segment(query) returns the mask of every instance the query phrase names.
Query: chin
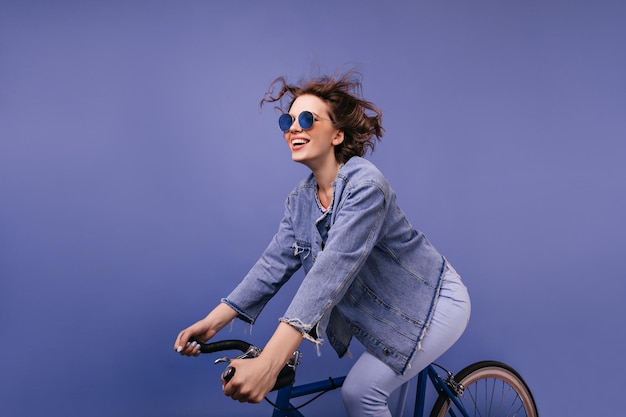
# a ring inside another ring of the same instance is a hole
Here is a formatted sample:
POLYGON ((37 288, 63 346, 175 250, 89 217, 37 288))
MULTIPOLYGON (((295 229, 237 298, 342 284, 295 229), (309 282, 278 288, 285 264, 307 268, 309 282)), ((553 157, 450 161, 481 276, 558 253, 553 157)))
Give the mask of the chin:
POLYGON ((292 157, 292 161, 300 164, 304 165, 310 169, 310 167, 307 160, 302 158, 292 157))

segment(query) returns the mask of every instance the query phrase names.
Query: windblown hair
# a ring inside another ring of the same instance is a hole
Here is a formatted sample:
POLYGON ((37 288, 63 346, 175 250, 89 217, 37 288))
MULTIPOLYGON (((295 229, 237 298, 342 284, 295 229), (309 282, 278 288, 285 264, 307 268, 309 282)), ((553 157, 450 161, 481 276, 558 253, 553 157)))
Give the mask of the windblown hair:
POLYGON ((360 74, 354 71, 349 71, 343 74, 332 76, 323 76, 313 79, 301 81, 297 84, 289 84, 284 77, 277 78, 270 85, 266 94, 260 104, 261 108, 266 103, 279 103, 278 108, 284 112, 288 111, 299 96, 306 95, 315 95, 329 105, 329 115, 335 127, 344 132, 344 141, 335 147, 335 156, 338 162, 345 163, 353 156, 364 156, 368 149, 373 153, 375 146, 376 140, 381 140, 384 130, 381 123, 382 119, 382 111, 372 103, 363 99, 361 95, 362 87, 360 74), (286 110, 282 104, 284 100, 289 101, 286 110))

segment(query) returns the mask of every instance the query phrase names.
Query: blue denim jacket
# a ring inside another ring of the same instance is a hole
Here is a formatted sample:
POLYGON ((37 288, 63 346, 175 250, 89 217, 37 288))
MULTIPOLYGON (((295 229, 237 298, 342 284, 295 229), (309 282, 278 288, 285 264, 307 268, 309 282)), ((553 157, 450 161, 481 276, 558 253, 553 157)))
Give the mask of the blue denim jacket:
POLYGON ((359 157, 352 157, 339 171, 334 187, 333 202, 328 211, 323 210, 317 196, 317 183, 312 175, 300 183, 286 199, 284 216, 275 235, 261 257, 231 294, 222 300, 237 311, 241 319, 253 323, 269 300, 300 266, 304 268, 305 276, 290 305, 281 320, 299 329, 307 339, 321 344, 323 333, 340 357, 346 353, 352 336, 356 337, 368 351, 399 373, 404 373, 420 345, 431 319, 438 297, 446 261, 421 232, 414 229, 396 204, 395 194, 383 175, 371 162, 359 157))

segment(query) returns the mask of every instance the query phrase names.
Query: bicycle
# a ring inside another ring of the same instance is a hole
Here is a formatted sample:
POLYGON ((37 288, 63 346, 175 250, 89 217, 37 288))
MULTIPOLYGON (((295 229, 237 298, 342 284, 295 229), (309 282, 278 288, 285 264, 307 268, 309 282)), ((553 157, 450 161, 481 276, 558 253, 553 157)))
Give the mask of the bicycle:
MULTIPOLYGON (((528 386, 517 371, 508 365, 497 361, 481 361, 469 365, 456 374, 433 362, 418 374, 414 417, 424 417, 427 387, 429 382, 438 396, 430 413, 430 417, 460 416, 503 417, 538 417, 537 408, 532 394, 528 386), (445 372, 445 378, 439 375, 437 369, 445 372)), ((275 403, 265 398, 274 408, 272 417, 305 417, 299 410, 327 392, 340 388, 345 380, 345 376, 336 377, 294 386, 296 367, 300 364, 301 353, 296 351, 282 370, 272 391, 277 391, 275 403), (297 398, 316 394, 313 398, 297 406, 292 405, 291 400, 297 398)), ((240 340, 225 340, 206 344, 200 344, 200 353, 213 353, 231 350, 237 350, 244 353, 236 358, 252 358, 258 356, 262 349, 240 340)), ((402 415, 409 384, 405 383, 401 388, 399 408, 397 414, 402 415)), ((221 373, 226 381, 233 377, 235 369, 229 366, 221 373)), ((214 363, 228 363, 231 359, 221 356, 214 363)))

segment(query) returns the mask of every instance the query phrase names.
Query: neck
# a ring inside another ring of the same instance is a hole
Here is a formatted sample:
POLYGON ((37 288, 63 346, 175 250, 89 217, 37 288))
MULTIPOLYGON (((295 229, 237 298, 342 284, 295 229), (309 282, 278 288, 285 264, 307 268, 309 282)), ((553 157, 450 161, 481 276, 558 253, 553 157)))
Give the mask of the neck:
POLYGON ((323 191, 332 191, 333 185, 337 177, 339 169, 339 163, 332 164, 333 165, 322 170, 317 170, 313 172, 315 178, 319 189, 323 191))
POLYGON ((338 162, 334 161, 334 163, 330 164, 323 169, 318 169, 313 172, 313 174, 316 180, 318 188, 318 196, 323 206, 327 207, 332 203, 333 189, 333 184, 336 180, 340 165, 338 162))

